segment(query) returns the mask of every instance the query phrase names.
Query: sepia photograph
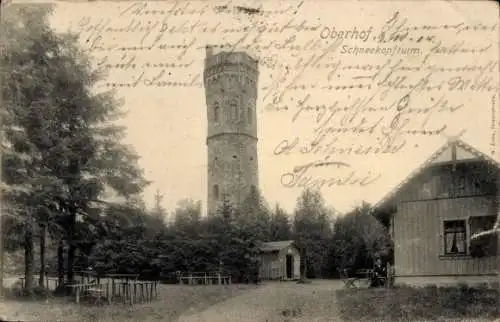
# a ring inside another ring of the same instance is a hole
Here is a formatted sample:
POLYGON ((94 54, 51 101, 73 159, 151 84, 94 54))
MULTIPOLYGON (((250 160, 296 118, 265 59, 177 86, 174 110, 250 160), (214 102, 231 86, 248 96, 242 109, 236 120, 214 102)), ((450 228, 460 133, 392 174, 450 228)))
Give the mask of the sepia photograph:
POLYGON ((8 0, 0 5, 0 321, 107 321, 224 322, 500 321, 500 133, 500 9, 497 1, 199 0, 8 0))

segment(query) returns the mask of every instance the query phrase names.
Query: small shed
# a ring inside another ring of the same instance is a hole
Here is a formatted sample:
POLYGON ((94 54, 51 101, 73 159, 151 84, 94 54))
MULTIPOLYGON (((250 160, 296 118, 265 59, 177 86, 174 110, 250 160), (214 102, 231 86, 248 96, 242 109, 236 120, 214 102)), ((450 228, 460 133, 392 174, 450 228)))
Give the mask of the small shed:
POLYGON ((261 245, 260 254, 261 263, 260 270, 260 277, 264 280, 296 280, 300 279, 300 252, 292 239, 284 241, 266 242, 261 245))

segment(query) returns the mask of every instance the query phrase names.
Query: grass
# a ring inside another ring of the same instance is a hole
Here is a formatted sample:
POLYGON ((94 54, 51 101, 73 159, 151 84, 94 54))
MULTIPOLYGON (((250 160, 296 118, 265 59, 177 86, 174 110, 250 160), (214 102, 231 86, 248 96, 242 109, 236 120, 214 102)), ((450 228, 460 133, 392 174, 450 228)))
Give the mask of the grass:
POLYGON ((146 304, 138 304, 133 307, 121 304, 94 306, 74 303, 70 298, 50 298, 46 300, 1 300, 0 305, 0 317, 10 320, 37 321, 100 321, 104 322, 111 321, 174 321, 182 314, 186 312, 196 312, 248 290, 257 287, 253 285, 214 285, 200 286, 172 285, 160 284, 158 299, 146 304))
POLYGON ((337 296, 339 313, 344 321, 403 321, 426 320, 437 321, 449 319, 492 319, 500 317, 500 309, 498 305, 500 298, 499 288, 476 287, 474 288, 463 285, 455 287, 441 287, 431 286, 420 288, 404 286, 387 289, 343 289, 337 291, 337 296))
MULTIPOLYGON (((7 317, 11 320, 40 321, 174 321, 182 314, 199 312, 221 301, 241 295, 233 301, 222 304, 224 310, 235 310, 243 312, 243 317, 251 317, 254 313, 263 318, 254 318, 251 322, 292 322, 373 321, 413 321, 417 320, 438 321, 446 319, 462 320, 485 319, 491 320, 500 317, 499 294, 498 289, 459 287, 427 287, 423 288, 399 287, 388 289, 342 289, 343 285, 340 281, 331 281, 313 280, 310 284, 284 283, 265 283, 259 286, 254 285, 204 286, 161 285, 159 298, 151 303, 131 307, 127 305, 115 305, 93 306, 83 304, 77 305, 69 299, 50 299, 47 303, 43 301, 32 301, 8 300, 0 303, 0 316, 7 317), (246 293, 257 288, 256 292, 246 293)), ((213 309, 208 321, 220 318, 224 312, 213 309)), ((240 319, 241 322, 250 320, 240 319)))

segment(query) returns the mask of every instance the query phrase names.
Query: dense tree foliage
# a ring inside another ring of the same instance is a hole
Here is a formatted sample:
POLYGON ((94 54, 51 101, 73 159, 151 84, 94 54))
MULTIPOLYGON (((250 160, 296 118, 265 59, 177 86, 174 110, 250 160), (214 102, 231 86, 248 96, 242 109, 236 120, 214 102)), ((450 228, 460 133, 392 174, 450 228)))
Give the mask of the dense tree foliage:
POLYGON ((374 257, 380 257, 386 260, 390 260, 392 249, 390 238, 386 227, 379 221, 375 217, 372 208, 367 204, 363 204, 335 222, 332 238, 332 247, 330 255, 338 269, 355 269, 361 267, 370 267, 373 263, 374 257))
POLYGON ((328 240, 331 235, 331 222, 332 218, 319 191, 305 190, 298 199, 294 219, 294 236, 297 244, 301 250, 306 263, 303 268, 307 277, 319 277, 323 275, 324 267, 324 260, 326 259, 328 246, 328 240))

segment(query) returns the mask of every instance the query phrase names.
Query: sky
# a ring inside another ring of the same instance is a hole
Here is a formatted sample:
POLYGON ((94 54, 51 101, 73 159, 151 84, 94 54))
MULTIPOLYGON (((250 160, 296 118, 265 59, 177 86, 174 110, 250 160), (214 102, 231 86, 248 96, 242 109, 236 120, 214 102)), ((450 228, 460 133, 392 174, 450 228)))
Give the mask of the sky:
POLYGON ((249 15, 238 11, 239 1, 182 2, 160 1, 143 2, 117 1, 94 1, 90 2, 57 2, 50 23, 58 31, 79 33, 82 46, 92 56, 96 67, 108 68, 109 77, 95 86, 97 91, 112 88, 108 83, 116 83, 116 97, 123 100, 127 116, 121 121, 127 128, 126 140, 141 157, 140 164, 152 184, 144 191, 144 200, 152 207, 157 189, 163 196, 163 207, 172 212, 179 200, 189 198, 206 204, 207 184, 207 110, 202 78, 205 45, 228 43, 245 49, 260 60, 257 109, 260 190, 270 206, 278 203, 291 213, 302 188, 291 185, 293 169, 314 162, 340 162, 350 165, 317 167, 306 174, 315 178, 344 178, 353 170, 358 177, 375 182, 365 185, 332 185, 321 190, 327 204, 340 212, 346 212, 364 200, 373 203, 378 201, 452 136, 466 130, 461 139, 498 160, 498 134, 498 38, 497 12, 492 2, 352 2, 330 1, 245 2, 245 6, 265 10, 263 15, 249 15), (277 147, 285 140, 290 143, 297 137, 301 144, 309 142, 322 130, 356 125, 374 125, 374 132, 327 134, 339 146, 375 146, 386 138, 384 129, 407 123, 403 130, 419 129, 434 130, 447 126, 439 135, 398 135, 393 144, 407 142, 397 153, 357 155, 333 154, 301 154, 298 147, 288 154, 276 155, 277 147), (397 66, 421 66, 421 70, 404 70, 397 66), (383 30, 387 43, 377 42, 383 30), (402 41, 389 36, 406 34, 402 41), (404 84, 421 84, 410 90, 404 84), (191 83, 186 88, 172 82, 191 83), (337 111, 328 123, 328 117, 333 109, 337 111), (378 108, 364 111, 360 106, 378 108), (394 119, 399 111, 401 115, 398 123, 394 119), (379 50, 370 53, 364 49, 379 50))

